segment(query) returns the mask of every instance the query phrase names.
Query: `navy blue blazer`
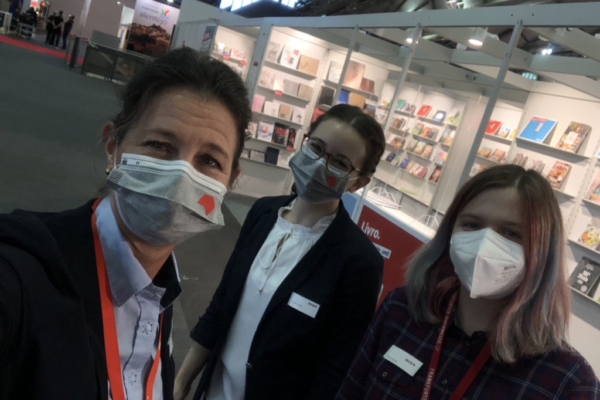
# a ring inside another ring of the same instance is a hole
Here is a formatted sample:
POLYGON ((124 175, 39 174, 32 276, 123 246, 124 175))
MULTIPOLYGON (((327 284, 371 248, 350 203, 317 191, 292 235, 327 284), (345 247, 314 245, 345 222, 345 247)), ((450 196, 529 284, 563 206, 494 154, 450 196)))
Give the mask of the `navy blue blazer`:
MULTIPOLYGON (((344 378, 376 307, 381 287, 383 271, 383 258, 365 235, 351 219, 341 204, 335 219, 318 241, 299 262, 275 292, 257 328, 247 360, 242 360, 247 366, 245 400, 260 400, 333 399, 344 378), (294 292, 320 305, 315 319, 290 307, 287 303, 294 292)), ((239 303, 251 265, 277 220, 278 210, 292 202, 294 195, 259 199, 249 212, 220 284, 208 308, 191 333, 192 339, 212 351, 193 400, 199 400, 210 384, 213 371, 220 356, 239 303)))

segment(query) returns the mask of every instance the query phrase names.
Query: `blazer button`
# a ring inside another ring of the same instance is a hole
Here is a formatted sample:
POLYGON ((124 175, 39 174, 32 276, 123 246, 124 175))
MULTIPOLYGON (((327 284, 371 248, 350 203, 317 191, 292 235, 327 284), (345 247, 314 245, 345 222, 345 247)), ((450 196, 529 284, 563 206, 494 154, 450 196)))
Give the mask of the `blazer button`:
POLYGON ((249 362, 248 364, 247 362, 246 367, 248 370, 253 368, 253 367, 249 362))
POLYGON ((382 375, 382 377, 386 377, 387 376, 387 372, 383 372, 382 375))

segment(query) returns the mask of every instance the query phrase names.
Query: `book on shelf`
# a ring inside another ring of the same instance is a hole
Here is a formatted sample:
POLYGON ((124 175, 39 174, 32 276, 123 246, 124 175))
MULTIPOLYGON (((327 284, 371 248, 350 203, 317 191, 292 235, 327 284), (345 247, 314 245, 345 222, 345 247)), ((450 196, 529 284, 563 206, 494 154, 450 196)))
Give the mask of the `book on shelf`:
POLYGON ((562 185, 566 179, 569 172, 571 168, 570 164, 559 161, 556 161, 554 165, 546 177, 549 182, 554 189, 560 189, 562 185))
POLYGON ((284 84, 283 79, 279 79, 276 77, 272 88, 276 93, 276 96, 278 93, 276 92, 279 92, 283 93, 284 88, 284 84))
POLYGON ((517 129, 516 128, 512 128, 510 132, 506 138, 511 141, 515 139, 517 133, 517 129))
POLYGON ((257 131, 258 127, 258 124, 255 122, 250 122, 248 126, 248 132, 250 133, 251 137, 256 138, 257 131))
POLYGON ((221 42, 216 42, 215 40, 213 47, 213 51, 219 54, 223 54, 225 46, 225 44, 221 42))
POLYGON ((437 135, 439 131, 438 128, 430 127, 424 127, 424 128, 419 135, 419 136, 429 138, 427 139, 435 140, 435 138, 437 135))
POLYGON ((545 167, 545 163, 543 161, 539 160, 533 160, 532 163, 530 170, 531 169, 541 174, 542 174, 545 167))
POLYGON ((485 170, 486 168, 485 166, 475 163, 472 168, 470 172, 469 177, 472 177, 485 170))
POLYGON ((402 130, 404 127, 406 123, 406 120, 403 118, 397 118, 393 121, 392 126, 395 129, 402 130))
POLYGON ((257 95, 255 94, 253 98, 252 109, 253 112, 257 112, 262 113, 265 100, 265 96, 257 95))
POLYGON ((528 157, 521 153, 518 153, 513 159, 511 163, 511 164, 520 166, 524 167, 526 165, 528 158, 528 157))
POLYGON ((290 152, 294 151, 297 133, 295 128, 289 128, 287 141, 286 146, 286 150, 290 152))
POLYGON ((409 172, 413 169, 415 165, 419 165, 417 163, 413 161, 409 161, 409 162, 404 169, 409 172))
POLYGON ((438 182, 440 176, 442 171, 442 167, 438 165, 436 165, 434 170, 432 174, 429 179, 431 182, 436 183, 438 182))
POLYGON ((451 146, 454 138, 455 132, 456 131, 448 127, 446 127, 440 139, 441 143, 447 146, 451 146))
POLYGON ((239 61, 243 61, 247 59, 247 55, 246 55, 245 51, 238 49, 233 49, 231 55, 231 59, 239 61))
POLYGON ((275 75, 275 71, 269 68, 263 68, 259 77, 259 82, 258 84, 263 87, 270 89, 274 89, 275 75))
POLYGON ((322 110, 316 107, 315 107, 313 111, 313 114, 311 119, 311 123, 316 121, 321 115, 325 114, 325 111, 322 110))
POLYGON ((277 117, 278 117, 279 113, 279 108, 280 104, 272 101, 266 101, 264 104, 263 113, 270 116, 277 117))
POLYGON ((328 80, 334 83, 339 83, 341 76, 342 71, 343 69, 343 65, 335 61, 331 61, 327 77, 327 81, 328 80))
POLYGON ((305 84, 301 83, 300 83, 298 87, 297 97, 298 95, 298 97, 303 99, 309 101, 312 99, 313 92, 313 88, 305 84))
POLYGON ((225 45, 223 49, 223 58, 224 60, 228 60, 229 59, 231 54, 232 48, 226 45, 225 45))
POLYGON ((577 122, 571 122, 565 132, 561 137, 557 143, 556 148, 572 152, 577 153, 580 147, 585 140, 588 135, 591 131, 591 126, 577 122))
POLYGON ((592 201, 593 202, 600 203, 600 172, 599 172, 594 179, 591 184, 585 196, 586 200, 592 201))
POLYGON ((414 111, 414 106, 407 102, 405 102, 402 107, 400 111, 410 113, 410 112, 414 111))
POLYGON ((507 163, 507 153, 505 153, 502 157, 499 163, 499 164, 504 165, 507 163))
POLYGON ((280 123, 275 123, 274 126, 274 130, 272 138, 272 143, 274 143, 280 145, 286 145, 288 136, 289 128, 288 126, 280 123))
POLYGON ((417 113, 417 116, 426 117, 428 115, 432 108, 430 105, 424 105, 426 104, 422 105, 417 113))
POLYGON ((477 154, 482 157, 487 159, 488 158, 489 158, 492 152, 492 149, 488 148, 490 147, 481 147, 477 154))
POLYGON ((385 159, 386 162, 391 163, 396 155, 397 154, 393 152, 389 152, 386 158, 385 159))
POLYGON ((415 124, 411 132, 412 135, 419 136, 424 127, 424 124, 421 122, 419 122, 415 124))
POLYGON ((272 142, 273 135, 274 129, 274 124, 262 121, 258 124, 257 134, 256 138, 260 140, 268 142, 272 142))
POLYGON ((589 222, 586 228, 582 233, 578 239, 578 242, 588 247, 593 249, 597 249, 600 242, 600 218, 592 218, 589 222))
POLYGON ((460 111, 452 111, 447 117, 445 122, 452 125, 457 126, 460 124, 462 117, 462 112, 460 111))
POLYGON ((366 114, 369 115, 374 118, 375 118, 376 112, 377 112, 377 108, 375 105, 371 104, 366 104, 365 107, 366 108, 362 111, 366 114))
POLYGON ((267 48, 265 54, 265 60, 270 62, 277 63, 281 52, 282 46, 281 44, 272 41, 268 41, 267 48))
POLYGON ((436 113, 434 109, 432 108, 428 114, 427 114, 426 118, 432 120, 436 113))
POLYGON ((304 108, 297 107, 293 107, 291 120, 295 123, 302 125, 304 124, 304 120, 305 110, 304 108))
POLYGON ((378 123, 383 124, 385 121, 387 114, 388 113, 384 110, 378 109, 376 110, 375 119, 378 123))
POLYGON ((496 135, 501 127, 502 126, 502 122, 495 120, 490 119, 487 125, 485 130, 485 134, 490 135, 496 135))
POLYGON ((314 58, 310 57, 306 55, 300 55, 297 68, 299 72, 300 71, 308 74, 314 76, 316 76, 318 73, 320 61, 314 58))
POLYGON ((600 264, 586 257, 582 257, 570 277, 569 282, 570 286, 576 290, 589 297, 593 297, 600 282, 600 264))
POLYGON ((434 115, 432 119, 437 122, 443 122, 446 117, 446 112, 441 110, 438 110, 434 115))
POLYGON ((350 60, 342 84, 355 89, 359 89, 365 71, 366 65, 352 60, 350 60))
POLYGON ((532 118, 523 129, 519 135, 520 138, 540 143, 544 142, 548 136, 554 129, 556 125, 557 121, 541 117, 532 117, 532 118))
POLYGON ((318 105, 326 105, 331 106, 332 104, 335 91, 334 89, 326 86, 321 86, 320 92, 319 95, 317 102, 318 105))
POLYGON ((497 163, 500 163, 502 159, 506 153, 507 152, 501 149, 495 149, 492 153, 489 159, 497 163))
POLYGON ((279 153, 280 153, 279 149, 274 148, 270 147, 267 147, 265 154, 265 160, 264 158, 265 163, 268 163, 273 165, 277 165, 278 163, 279 153))
POLYGON ((356 106, 362 110, 364 107, 366 100, 365 96, 363 96, 357 93, 356 93, 351 92, 349 96, 348 103, 350 105, 356 106))
POLYGON ((256 150, 250 150, 250 159, 255 161, 264 162, 265 160, 265 152, 260 151, 256 150))
POLYGON ((350 94, 351 93, 343 89, 341 89, 339 93, 338 98, 336 102, 336 104, 348 104, 350 94))
POLYGON ((501 127, 498 131, 496 135, 497 136, 501 138, 508 138, 509 135, 511 131, 511 128, 503 127, 501 127))
POLYGON ((291 105, 283 103, 280 103, 278 114, 278 117, 285 120, 291 120, 293 107, 291 105))
POLYGON ((361 81, 359 89, 362 91, 369 93, 374 93, 375 82, 372 80, 363 77, 361 81))
POLYGON ((396 104, 395 111, 401 111, 405 105, 406 104, 406 100, 402 99, 398 99, 396 104))
POLYGON ((398 166, 401 161, 401 159, 399 155, 395 154, 394 157, 393 161, 390 163, 394 166, 398 166))
POLYGON ((280 152, 279 155, 277 163, 278 166, 283 167, 289 167, 289 162, 292 156, 292 153, 290 152, 280 152))
POLYGON ((414 148, 413 148, 412 152, 417 155, 421 155, 423 152, 426 146, 426 142, 421 141, 420 140, 414 148))
POLYGON ((407 167, 407 171, 412 175, 414 176, 416 172, 420 169, 421 165, 418 163, 416 163, 410 168, 407 167))
POLYGON ((433 145, 429 144, 427 144, 423 150, 421 156, 427 159, 429 159, 433 151, 433 145))
POLYGON ((405 158, 399 163, 398 168, 405 169, 410 162, 411 161, 407 158, 405 158))
POLYGON ((242 158, 249 159, 250 157, 250 149, 243 149, 241 154, 240 157, 242 158))
POLYGON ((411 172, 412 175, 421 179, 424 179, 428 171, 428 168, 424 166, 420 165, 416 165, 411 172))
POLYGON ((292 69, 296 69, 298 65, 300 54, 299 50, 289 45, 285 45, 282 50, 279 63, 284 66, 292 69))
POLYGON ((447 153, 444 151, 439 151, 435 158, 434 159, 434 163, 442 167, 445 162, 447 157, 447 153))
POLYGON ((296 97, 298 93, 299 86, 299 82, 291 80, 285 79, 283 81, 283 93, 292 96, 296 97))
POLYGON ((395 137, 391 140, 390 145, 391 145, 397 150, 395 151, 402 149, 404 146, 406 142, 406 139, 401 137, 395 136, 394 134, 395 137))
POLYGON ((381 160, 384 160, 385 161, 392 152, 388 150, 385 150, 381 158, 381 160))
POLYGON ((389 111, 390 107, 390 102, 387 98, 383 97, 382 97, 379 102, 378 107, 389 111))

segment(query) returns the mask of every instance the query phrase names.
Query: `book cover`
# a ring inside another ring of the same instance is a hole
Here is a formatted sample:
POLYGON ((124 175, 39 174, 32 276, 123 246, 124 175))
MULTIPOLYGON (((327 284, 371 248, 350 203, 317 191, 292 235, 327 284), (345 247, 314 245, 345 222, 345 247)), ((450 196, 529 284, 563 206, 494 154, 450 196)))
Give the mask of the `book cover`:
POLYGON ((316 121, 321 115, 325 114, 325 111, 322 110, 316 107, 315 106, 311 120, 311 123, 316 121))
POLYGON ((402 169, 406 169, 407 165, 411 162, 410 161, 408 158, 404 158, 399 164, 398 167, 402 169))
POLYGON ((328 80, 335 83, 339 83, 341 76, 342 71, 343 69, 343 65, 337 62, 333 61, 331 61, 327 79, 328 80))
POLYGON ((277 163, 278 166, 285 167, 289 167, 289 162, 293 154, 294 153, 288 152, 280 152, 279 155, 277 163))
POLYGON ((391 151, 385 150, 381 158, 381 160, 384 160, 385 161, 391 153, 391 151))
POLYGON ((259 85, 266 88, 271 89, 275 88, 274 87, 275 75, 275 71, 271 69, 267 68, 263 68, 260 75, 259 80, 259 85))
POLYGON ((412 135, 416 135, 416 136, 420 135, 420 134, 424 127, 424 124, 420 122, 419 122, 417 123, 416 123, 412 130, 412 135))
POLYGON ((432 119, 437 122, 442 122, 446 117, 446 112, 441 110, 438 110, 434 115, 432 119))
POLYGON ((405 170, 409 172, 413 169, 415 165, 419 165, 417 163, 413 161, 409 161, 409 162, 406 166, 405 170))
POLYGON ((596 218, 592 218, 583 232, 578 239, 578 242, 590 248, 596 248, 600 242, 600 219, 596 218))
POLYGON ((257 133, 258 125, 256 122, 250 122, 248 126, 248 132, 250 133, 251 137, 255 138, 257 133))
POLYGON ((394 147, 396 151, 402 149, 406 142, 406 139, 401 137, 395 136, 391 142, 390 144, 394 147))
POLYGON ((581 145, 591 131, 591 126, 577 122, 571 122, 565 132, 560 139, 556 146, 556 148, 572 152, 577 153, 581 145))
POLYGON ((424 179, 428 172, 428 168, 424 166, 421 166, 417 172, 416 171, 416 176, 421 179, 424 179))
POLYGON ((286 120, 291 120, 292 114, 292 109, 293 109, 291 105, 283 103, 281 103, 279 107, 278 116, 280 118, 286 120))
POLYGON ((429 144, 427 144, 423 150, 421 156, 427 159, 429 159, 433 151, 433 145, 429 144))
POLYGON ((305 110, 304 108, 297 107, 293 107, 291 120, 295 123, 302 125, 304 124, 304 120, 305 110))
POLYGON ((599 172, 594 179, 591 184, 588 190, 585 198, 590 201, 600 203, 600 172, 599 172))
POLYGON ((479 164, 475 163, 472 168, 470 172, 469 176, 472 177, 486 169, 484 166, 479 164))
POLYGON ((447 115, 446 122, 447 123, 454 126, 458 126, 460 123, 462 118, 462 114, 461 111, 454 111, 453 113, 452 111, 448 117, 447 115))
POLYGON ((495 149, 492 153, 489 159, 497 163, 501 163, 500 162, 506 153, 506 151, 499 149, 495 149))
POLYGON ((401 160, 400 156, 396 154, 395 153, 394 158, 391 163, 394 166, 398 166, 401 160))
POLYGON ((251 159, 255 161, 264 162, 265 160, 265 152, 260 151, 256 150, 250 150, 250 159, 251 159))
POLYGON ((446 127, 440 139, 441 143, 447 146, 451 146, 454 136, 454 130, 449 127, 446 127))
POLYGON ((435 140, 435 138, 437 135, 439 131, 437 128, 431 127, 424 127, 424 128, 419 135, 419 136, 429 138, 427 139, 435 140))
POLYGON ((279 113, 279 104, 271 101, 266 101, 264 104, 263 113, 270 116, 277 117, 278 117, 279 113))
POLYGON ((343 84, 347 86, 355 89, 359 89, 364 73, 366 67, 365 64, 350 60, 344 77, 343 84))
POLYGON ((445 162, 447 157, 447 153, 443 151, 439 151, 434 160, 434 163, 442 167, 445 162))
POLYGON ((306 73, 313 76, 317 75, 319 69, 320 61, 305 55, 300 55, 297 69, 302 72, 306 73))
POLYGON ((421 167, 421 165, 417 163, 415 163, 415 165, 411 168, 406 170, 413 176, 416 177, 416 175, 420 169, 421 167))
POLYGON ((498 121, 490 119, 486 127, 485 134, 492 135, 496 135, 496 134, 499 130, 502 124, 500 121, 498 121))
POLYGON ((556 161, 554 165, 546 177, 549 182, 554 189, 560 189, 567 177, 568 173, 571 169, 571 165, 560 161, 556 161))
POLYGON ((348 104, 350 94, 351 93, 347 91, 342 89, 341 88, 336 104, 348 104))
POLYGON ((570 286, 576 290, 590 297, 594 296, 600 280, 600 264, 586 257, 582 257, 569 279, 570 286))
POLYGON ((406 104, 406 100, 402 99, 398 99, 396 105, 395 110, 398 111, 402 110, 405 104, 406 104))
POLYGON ((513 139, 515 138, 517 133, 517 129, 512 129, 509 134, 508 133, 507 139, 511 140, 515 140, 513 139))
POLYGON ((478 150, 478 155, 485 158, 489 158, 492 152, 492 149, 489 148, 484 146, 485 147, 480 148, 479 152, 478 150))
POLYGON ((255 94, 253 98, 252 109, 253 112, 257 112, 262 113, 265 100, 265 96, 257 95, 255 94))
POLYGON ((335 90, 326 86, 321 86, 320 92, 318 97, 317 104, 322 105, 332 105, 333 101, 333 97, 335 92, 335 90))
POLYGON ((396 155, 395 153, 391 152, 390 152, 386 158, 385 161, 391 163, 396 155))
POLYGON ((284 93, 291 96, 297 96, 299 87, 299 82, 294 81, 292 80, 284 79, 283 82, 283 93, 284 93))
POLYGON ((216 52, 219 54, 223 54, 225 48, 225 44, 220 42, 215 42, 216 48, 216 52))
POLYGON ((277 92, 278 91, 283 93, 284 85, 283 80, 276 77, 272 89, 277 92))
POLYGON ((280 64, 289 68, 296 69, 298 65, 300 55, 299 50, 289 45, 285 45, 282 50, 280 60, 280 64))
POLYGON ((413 153, 417 155, 421 155, 423 152, 426 146, 426 143, 421 141, 417 143, 417 144, 412 151, 413 153))
POLYGON ((438 182, 440 176, 442 171, 442 167, 438 165, 438 166, 435 167, 435 169, 429 179, 431 182, 436 183, 438 182))
POLYGON ((231 56, 232 59, 239 61, 246 60, 247 57, 245 52, 243 50, 237 49, 233 49, 231 56))
POLYGON ((409 103, 405 102, 402 107, 400 111, 405 112, 411 112, 411 108, 414 107, 409 103))
POLYGON ((274 123, 274 130, 272 138, 272 142, 276 144, 283 145, 287 145, 287 143, 289 127, 286 125, 278 123, 274 123))
POLYGON ((376 112, 377 112, 377 108, 375 105, 371 104, 366 104, 365 109, 363 110, 365 114, 369 115, 374 118, 375 118, 376 112))
POLYGON ((268 142, 272 142, 272 140, 274 129, 274 124, 261 121, 258 125, 257 134, 257 139, 262 140, 268 142))
POLYGON ((363 77, 360 84, 360 90, 365 91, 363 92, 373 93, 374 91, 375 83, 374 81, 363 77))
POLYGON ((298 87, 298 91, 297 96, 305 100, 310 101, 312 98, 313 92, 313 88, 305 84, 300 83, 298 87))
POLYGON ((418 116, 425 117, 428 115, 432 108, 430 105, 422 105, 417 113, 418 116))
POLYGON ((403 118, 397 118, 393 121, 392 126, 395 129, 402 130, 404 127, 406 123, 406 120, 403 118))
POLYGON ((268 41, 267 48, 265 54, 265 60, 275 63, 278 61, 280 53, 281 53, 282 45, 278 43, 272 41, 268 41))
POLYGON ((265 155, 265 162, 274 165, 278 165, 279 149, 274 148, 270 147, 267 147, 265 155))
POLYGON ((387 115, 386 111, 384 110, 378 109, 376 110, 375 119, 378 123, 383 124, 387 115))
POLYGON ((518 153, 514 158, 511 163, 512 164, 514 165, 525 166, 528 159, 528 157, 521 153, 518 153))
POLYGON ((432 108, 428 114, 427 114, 426 118, 429 119, 433 119, 433 117, 434 117, 436 113, 433 108, 432 108))
POLYGON ((289 128, 288 132, 288 136, 286 146, 286 150, 290 152, 294 151, 296 138, 297 133, 295 128, 289 128))
POLYGON ((240 157, 242 158, 249 159, 250 157, 250 149, 243 149, 241 154, 240 157))
POLYGON ((501 127, 498 132, 497 135, 499 137, 503 138, 507 138, 511 131, 511 128, 501 127))
POLYGON ((540 117, 533 117, 523 129, 519 136, 520 138, 537 142, 542 143, 554 129, 558 121, 540 117))
POLYGON ((365 97, 359 94, 355 93, 350 93, 348 103, 350 105, 356 106, 362 110, 364 107, 366 101, 365 97))
POLYGON ((533 160, 532 163, 531 169, 541 174, 542 174, 545 166, 545 164, 543 161, 539 160, 533 160))

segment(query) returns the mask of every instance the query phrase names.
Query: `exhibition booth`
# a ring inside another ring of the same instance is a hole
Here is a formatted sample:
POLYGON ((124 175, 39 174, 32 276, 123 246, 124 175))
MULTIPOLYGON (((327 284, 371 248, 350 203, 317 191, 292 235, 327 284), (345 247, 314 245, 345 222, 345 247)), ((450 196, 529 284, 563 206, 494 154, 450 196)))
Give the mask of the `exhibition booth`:
POLYGON ((419 246, 431 239, 460 185, 481 170, 500 164, 517 164, 539 172, 549 180, 562 211, 567 237, 565 245, 570 282, 573 289, 571 341, 600 375, 600 349, 595 345, 600 339, 600 162, 600 121, 594 117, 600 112, 600 41, 585 29, 598 25, 599 3, 585 3, 574 5, 546 5, 301 18, 272 18, 245 20, 222 13, 207 19, 205 13, 192 14, 191 2, 184 2, 180 11, 187 19, 176 27, 171 47, 189 46, 229 64, 247 83, 254 116, 242 164, 243 172, 233 192, 256 197, 288 194, 294 181, 287 162, 299 148, 312 120, 339 102, 359 106, 381 123, 387 139, 386 150, 371 184, 361 192, 344 196, 345 207, 385 257, 384 294, 402 283, 404 262, 419 246), (534 33, 548 42, 547 48, 569 49, 570 55, 534 54, 523 49, 522 33, 534 33), (487 31, 501 27, 510 32, 508 44, 487 31), (456 49, 442 45, 444 39, 459 44, 456 49))

